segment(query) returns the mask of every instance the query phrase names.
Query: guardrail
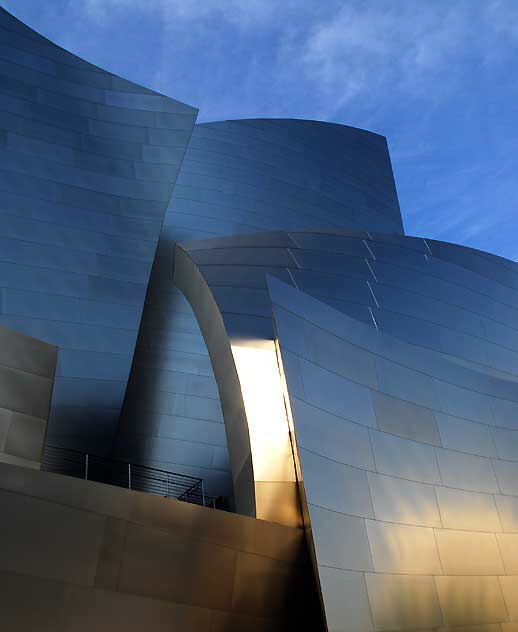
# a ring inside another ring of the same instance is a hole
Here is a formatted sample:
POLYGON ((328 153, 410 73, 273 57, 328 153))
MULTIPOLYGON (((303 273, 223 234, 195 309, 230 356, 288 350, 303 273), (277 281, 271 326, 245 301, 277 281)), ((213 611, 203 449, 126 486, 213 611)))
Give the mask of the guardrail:
POLYGON ((46 445, 43 453, 41 469, 69 476, 116 486, 128 489, 150 493, 191 503, 211 507, 215 507, 215 499, 205 495, 202 479, 158 469, 63 448, 51 445, 46 445))

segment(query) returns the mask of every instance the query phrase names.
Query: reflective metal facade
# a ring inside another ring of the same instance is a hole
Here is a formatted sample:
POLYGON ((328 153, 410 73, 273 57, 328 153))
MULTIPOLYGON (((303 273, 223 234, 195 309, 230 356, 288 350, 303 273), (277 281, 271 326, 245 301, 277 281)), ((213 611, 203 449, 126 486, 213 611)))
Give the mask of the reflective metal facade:
POLYGON ((153 465, 203 477, 212 495, 232 495, 232 489, 223 421, 218 393, 206 347, 195 317, 186 300, 170 282, 176 241, 270 230, 307 230, 316 226, 331 229, 367 229, 402 235, 402 224, 386 140, 382 136, 350 127, 313 121, 283 120, 242 120, 196 125, 181 168, 165 218, 148 292, 117 445, 117 454, 123 458, 143 460, 153 465))
POLYGON ((514 632, 518 621, 518 265, 498 257, 447 243, 404 236, 385 138, 361 130, 310 121, 231 121, 193 126, 196 110, 104 72, 63 51, 0 10, 0 86, 1 298, 0 323, 24 333, 0 332, 0 459, 35 467, 52 384, 55 348, 27 338, 26 333, 60 347, 48 440, 102 453, 113 446, 118 456, 204 477, 210 494, 234 495, 237 511, 258 520, 202 508, 177 510, 167 501, 3 464, 0 468, 1 506, 8 519, 0 520, 0 625, 76 630, 87 624, 114 629, 148 625, 153 629, 287 629, 303 625, 292 612, 292 588, 305 572, 299 556, 304 526, 327 629, 332 632, 459 630, 466 632, 514 632), (121 423, 117 425, 131 364, 121 423))
MULTIPOLYGON (((242 346, 253 349, 252 359, 270 340, 277 339, 282 374, 286 380, 286 400, 305 524, 313 550, 328 627, 332 630, 366 630, 442 629, 462 625, 487 625, 513 621, 516 592, 512 559, 518 546, 518 529, 514 523, 518 453, 512 451, 518 429, 518 384, 515 317, 518 304, 516 264, 474 250, 433 241, 395 236, 325 233, 273 233, 194 242, 177 249, 176 275, 199 314, 220 383, 232 463, 247 463, 248 497, 258 516, 270 508, 258 491, 256 463, 263 445, 256 440, 237 350, 242 346), (229 352, 221 349, 221 338, 227 336, 229 352), (235 425, 237 409, 245 424, 235 425), (232 371, 236 373, 233 390, 229 391, 232 371)), ((279 468, 285 455, 269 450, 270 469, 283 474, 286 491, 292 474, 279 468)), ((246 491, 240 488, 242 468, 234 479, 238 502, 246 508, 246 491)), ((260 368, 256 368, 256 389, 260 390, 260 368)), ((291 494, 284 493, 284 505, 291 503, 291 494)))
POLYGON ((352 317, 413 344, 513 376, 518 376, 518 272, 516 264, 475 250, 437 241, 383 234, 321 231, 317 232, 269 233, 189 242, 180 246, 199 269, 213 295, 224 320, 227 333, 234 338, 273 338, 270 303, 265 276, 270 274, 323 301, 352 317))
POLYGON ((275 322, 291 406, 299 476, 328 626, 332 630, 357 630, 454 629, 458 626, 482 626, 469 629, 512 630, 518 594, 514 561, 518 545, 516 473, 517 469, 518 391, 515 377, 437 354, 420 346, 410 345, 337 312, 321 302, 272 279, 275 322))
POLYGON ((152 262, 166 207, 196 116, 196 109, 145 89, 91 65, 44 39, 0 8, 0 248, 1 304, 0 323, 60 347, 48 437, 49 441, 87 451, 106 452, 112 448, 131 363, 152 262))

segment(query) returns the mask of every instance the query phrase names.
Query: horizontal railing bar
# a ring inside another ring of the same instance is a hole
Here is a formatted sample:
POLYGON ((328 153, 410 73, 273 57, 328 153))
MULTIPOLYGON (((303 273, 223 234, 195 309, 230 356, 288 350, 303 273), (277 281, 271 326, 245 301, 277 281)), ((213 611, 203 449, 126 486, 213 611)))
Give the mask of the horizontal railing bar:
MULTIPOLYGON (((144 468, 144 469, 171 475, 188 480, 197 481, 201 481, 202 479, 179 473, 175 473, 157 468, 153 468, 140 464, 131 463, 132 468, 137 467, 144 468)), ((96 459, 104 460, 111 463, 118 463, 128 466, 128 462, 120 459, 116 459, 88 453, 90 459, 96 459)), ((49 448, 55 450, 62 451, 68 453, 74 453, 83 457, 84 457, 86 453, 79 451, 49 444, 48 444, 45 449, 49 448)))
POLYGON ((202 479, 186 475, 150 467, 140 464, 129 463, 125 461, 51 445, 46 445, 41 463, 50 471, 92 481, 145 492, 198 504, 204 506, 215 506, 215 499, 204 495, 202 479), (131 466, 131 486, 129 486, 128 470, 131 466), (88 461, 88 469, 85 468, 88 461))

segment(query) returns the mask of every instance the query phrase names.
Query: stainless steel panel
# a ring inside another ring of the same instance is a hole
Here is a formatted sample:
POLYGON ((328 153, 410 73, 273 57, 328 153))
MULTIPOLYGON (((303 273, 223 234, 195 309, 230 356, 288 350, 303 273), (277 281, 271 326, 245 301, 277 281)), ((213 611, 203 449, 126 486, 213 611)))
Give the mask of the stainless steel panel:
POLYGON ((513 621, 518 621, 518 615, 517 601, 518 591, 518 578, 515 574, 514 576, 502 577, 499 578, 509 617, 513 621))
POLYGON ((436 530, 435 534, 443 571, 445 575, 497 575, 505 573, 504 567, 497 540, 497 535, 490 533, 476 533, 465 531, 456 531, 446 529, 442 530, 436 530))
POLYGON ((322 457, 304 449, 299 449, 299 456, 303 474, 305 491, 308 503, 342 513, 365 517, 373 517, 373 514, 366 474, 361 470, 349 467, 322 457))
POLYGON ((367 387, 347 379, 305 360, 301 360, 301 369, 307 401, 331 413, 358 423, 365 426, 376 427, 376 423, 370 391, 367 387))
POLYGON ((509 401, 505 399, 493 398, 491 401, 491 406, 493 418, 493 422, 495 426, 506 428, 514 430, 518 430, 518 403, 515 401, 509 401))
POLYGON ((437 422, 443 446, 450 449, 477 455, 488 457, 496 456, 495 451, 495 445, 493 441, 489 427, 483 424, 475 423, 456 417, 437 412, 434 413, 437 422))
MULTIPOLYGON (((518 573, 518 534, 511 534, 505 533, 503 534, 496 534, 496 537, 505 569, 505 573, 510 575, 518 573)), ((501 517, 505 532, 506 526, 500 511, 501 517)))
POLYGON ((494 496, 498 512, 504 532, 511 533, 518 533, 518 497, 512 496, 496 495, 494 496))
POLYGON ((380 386, 380 390, 386 394, 418 404, 422 406, 434 409, 438 409, 438 402, 434 380, 428 376, 424 374, 382 358, 377 358, 378 373, 380 386))
POLYGON ((493 417, 491 411, 491 398, 480 393, 439 380, 435 380, 435 386, 440 403, 439 410, 450 415, 466 418, 475 421, 492 425, 493 423, 493 417))
POLYGON ((375 516, 377 520, 407 524, 411 524, 432 527, 442 527, 434 486, 368 472, 368 478, 375 516))
POLYGON ((298 247, 310 250, 318 250, 338 252, 364 258, 365 257, 370 257, 370 253, 362 239, 340 235, 327 235, 318 233, 300 232, 290 234, 298 247))
POLYGON ((381 573, 416 574, 423 575, 437 575, 442 573, 438 552, 433 529, 426 527, 403 525, 367 520, 366 523, 374 571, 381 573))
POLYGON ((303 359, 297 355, 286 350, 282 350, 282 355, 283 367, 286 379, 289 385, 289 394, 301 400, 306 400, 307 398, 303 379, 302 370, 303 359))
POLYGON ((493 465, 496 476, 501 492, 505 494, 518 495, 518 462, 497 460, 493 460, 493 465))
POLYGON ((325 610, 328 629, 333 632, 363 632, 373 629, 372 624, 368 597, 363 573, 325 567, 319 567, 318 571, 322 590, 323 601, 325 610))
POLYGON ((236 553, 230 549, 211 546, 202 542, 193 542, 183 534, 166 533, 135 525, 129 525, 123 558, 121 566, 119 587, 122 591, 195 605, 201 598, 210 607, 230 611, 232 603, 233 580, 236 561, 236 553), (220 571, 215 576, 212 571, 216 564, 220 571), (200 562, 195 565, 192 564, 193 555, 200 562))
POLYGON ((448 487, 478 491, 489 493, 496 493, 499 491, 498 486, 490 459, 483 457, 459 453, 455 451, 437 448, 436 454, 443 484, 448 487))
POLYGON ((444 528, 477 531, 498 532, 502 530, 493 495, 436 487, 437 498, 444 528))
POLYGON ((418 630, 436 627, 442 624, 442 617, 433 577, 400 575, 376 574, 367 573, 366 579, 375 630, 418 630))
POLYGON ((304 320, 292 312, 278 306, 275 311, 275 325, 278 338, 282 341, 283 350, 287 350, 303 357, 307 357, 306 344, 307 339, 305 335, 305 325, 304 320))
POLYGON ((0 540, 2 552, 0 556, 0 567, 4 570, 24 574, 47 577, 84 585, 92 585, 95 577, 98 556, 104 531, 105 517, 46 501, 4 491, 0 491, 0 499, 3 517, 0 526, 0 540))
POLYGON ((436 577, 436 583, 441 609, 443 613, 445 623, 449 625, 464 625, 497 622, 507 620, 507 611, 499 581, 497 577, 436 577))
POLYGON ((308 508, 310 517, 314 544, 319 565, 350 570, 366 571, 373 570, 364 519, 345 515, 309 504, 308 508))
POLYGON ((493 439, 495 443, 497 453, 499 458, 504 459, 518 461, 518 431, 512 431, 497 429, 495 428, 492 432, 493 439))
POLYGON ((377 391, 372 391, 373 402, 379 428, 385 432, 422 442, 435 445, 441 445, 441 442, 436 422, 433 413, 430 409, 415 405, 410 402, 386 395, 377 391))
POLYGON ((0 341, 2 352, 2 364, 14 368, 30 373, 35 374, 53 379, 56 365, 56 349, 36 339, 24 336, 15 331, 3 328, 0 328, 0 341))
POLYGON ((4 366, 0 366, 0 406, 7 409, 15 410, 27 415, 46 419, 48 415, 49 403, 49 398, 52 387, 52 381, 48 378, 24 372, 11 369, 4 366))
POLYGON ((308 325, 305 329, 306 336, 305 357, 316 364, 360 384, 373 388, 378 388, 378 382, 374 355, 322 329, 308 325))
POLYGON ((374 463, 368 431, 365 427, 348 421, 340 417, 331 414, 292 396, 290 400, 294 418, 296 422, 296 436, 298 445, 328 458, 345 464, 370 470, 374 470, 374 463))
POLYGON ((410 480, 420 482, 440 484, 440 476, 433 447, 377 431, 371 431, 375 462, 377 471, 381 473, 396 476, 410 480))
POLYGON ((0 439, 0 452, 4 451, 8 454, 17 456, 37 462, 41 460, 47 424, 47 419, 40 419, 21 414, 21 413, 12 412, 10 416, 10 425, 3 447, 0 439))

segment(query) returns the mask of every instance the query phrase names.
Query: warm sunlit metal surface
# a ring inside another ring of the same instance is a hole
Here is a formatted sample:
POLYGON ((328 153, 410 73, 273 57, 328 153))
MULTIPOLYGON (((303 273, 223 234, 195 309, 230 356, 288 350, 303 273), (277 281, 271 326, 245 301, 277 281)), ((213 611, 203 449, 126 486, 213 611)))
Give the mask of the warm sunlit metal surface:
POLYGON ((518 460, 518 390, 512 375, 487 370, 474 363, 460 365, 454 358, 410 345, 348 317, 321 302, 272 278, 270 284, 277 333, 292 411, 295 454, 308 536, 313 550, 328 628, 335 631, 449 629, 458 626, 472 626, 478 630, 512 630, 516 619, 518 532, 518 489, 514 476, 518 460))
POLYGON ((190 257, 182 249, 177 248, 175 262, 175 282, 189 299, 198 318, 212 360, 224 415, 237 512, 284 524, 301 526, 300 510, 286 410, 274 342, 266 338, 240 337, 229 334, 215 300, 204 278, 190 257))
MULTIPOLYGON (((512 264, 504 265, 499 258, 461 247, 454 248, 447 244, 397 236, 324 231, 320 233, 273 233, 208 240, 184 244, 177 251, 195 268, 220 323, 220 335, 237 345, 266 345, 275 337, 265 276, 269 273, 315 296, 364 324, 374 336, 377 329, 429 352, 432 363, 446 355, 451 361, 443 369, 449 381, 454 382, 460 367, 473 364, 476 370, 493 375, 504 383, 515 384, 518 367, 514 350, 518 338, 512 324, 518 301, 513 285, 514 281, 512 264)), ((439 427, 456 445, 464 434, 460 423, 444 413, 433 416, 429 409, 433 405, 432 388, 419 376, 394 366, 386 373, 385 382, 399 385, 400 399, 379 392, 369 395, 368 388, 337 382, 332 372, 321 385, 318 372, 309 366, 308 388, 318 388, 324 393, 331 413, 340 415, 346 405, 352 416, 361 416, 364 424, 377 425, 389 434, 440 445, 439 427)), ((317 330, 302 339, 292 327, 288 333, 295 348, 309 347, 316 358, 333 372, 340 370, 344 362, 355 366, 356 376, 369 386, 377 385, 378 371, 371 361, 349 347, 345 359, 329 342, 325 332, 317 330)), ((426 467, 431 482, 439 481, 435 458, 416 444, 412 459, 407 459, 405 468, 426 467)), ((467 395, 460 406, 481 422, 485 405, 467 395)), ((241 487, 249 498, 258 494, 251 464, 241 460, 249 469, 241 487)), ((244 446, 250 441, 239 380, 233 379, 234 397, 241 399, 244 446)), ((379 439, 385 461, 398 460, 397 444, 379 439)), ((439 397, 451 400, 456 388, 443 386, 439 397)), ((225 389, 229 382, 223 372, 218 381, 225 389)), ((207 331, 215 331, 213 318, 206 321, 207 331)), ((229 446, 234 443, 234 432, 227 431, 229 446)), ((236 408, 232 402, 231 415, 223 409, 224 415, 235 416, 236 408)), ((215 371, 223 364, 215 354, 215 371)), ((213 341, 219 336, 211 334, 205 337, 213 341)), ((343 458, 336 449, 333 458, 343 458)), ((189 293, 188 282, 181 285, 189 293)), ((231 373, 236 374, 233 358, 231 373)), ((204 311, 194 308, 198 316, 204 311)), ((202 294, 196 293, 195 303, 202 294)))
POLYGON ((44 630, 58 632, 86 630, 118 632, 147 630, 151 632, 236 632, 240 631, 297 632, 304 629, 321 632, 319 613, 312 606, 314 592, 303 531, 235 514, 70 477, 0 463, 0 504, 2 511, 0 549, 0 629, 4 632, 29 632, 44 630))
POLYGON ((256 514, 258 518, 295 526, 301 526, 300 503, 297 492, 295 468, 283 391, 275 347, 273 340, 267 345, 255 346, 253 340, 246 346, 232 345, 232 352, 244 403, 249 434, 256 502, 256 514))

